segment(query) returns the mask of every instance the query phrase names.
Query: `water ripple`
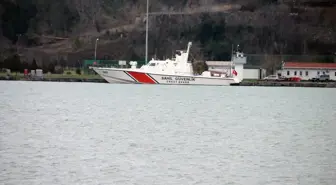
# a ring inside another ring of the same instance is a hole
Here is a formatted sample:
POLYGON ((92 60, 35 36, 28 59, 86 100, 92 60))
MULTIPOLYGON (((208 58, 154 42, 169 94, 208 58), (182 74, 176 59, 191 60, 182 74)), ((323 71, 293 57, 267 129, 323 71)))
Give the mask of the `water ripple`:
POLYGON ((256 184, 321 184, 330 185, 336 181, 336 139, 335 135, 336 101, 333 97, 335 93, 335 89, 297 88, 224 87, 154 86, 75 83, 23 82, 10 82, 0 81, 0 184, 7 184, 109 184, 192 184, 196 185, 205 184, 256 184))

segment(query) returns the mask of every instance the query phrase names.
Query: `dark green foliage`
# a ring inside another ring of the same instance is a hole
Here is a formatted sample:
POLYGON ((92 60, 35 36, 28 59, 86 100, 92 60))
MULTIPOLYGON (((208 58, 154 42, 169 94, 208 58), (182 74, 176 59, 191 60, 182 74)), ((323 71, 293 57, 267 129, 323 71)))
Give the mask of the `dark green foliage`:
POLYGON ((101 29, 100 25, 98 21, 95 21, 95 26, 98 33, 99 31, 100 33, 101 29))
POLYGON ((1 26, 3 33, 3 35, 13 42, 16 42, 19 34, 25 34, 27 31, 29 27, 29 20, 35 16, 37 11, 35 6, 28 0, 19 0, 17 4, 15 4, 11 1, 7 0, 5 0, 0 2, 0 3, 4 8, 4 12, 1 17, 1 22, 2 22, 1 26))
POLYGON ((75 38, 74 42, 73 43, 73 48, 76 50, 81 48, 82 46, 82 44, 80 40, 78 39, 80 38, 75 38))
POLYGON ((261 0, 261 3, 264 5, 274 4, 278 2, 278 0, 261 0))
MULTIPOLYGON (((232 46, 239 44, 244 52, 255 54, 293 54, 297 55, 306 54, 318 54, 329 55, 335 53, 335 23, 327 10, 322 11, 315 9, 301 9, 300 15, 294 18, 290 16, 285 7, 293 3, 285 3, 275 0, 242 0, 238 1, 214 0, 211 4, 203 6, 215 6, 222 3, 237 3, 243 6, 241 11, 234 11, 230 14, 221 12, 201 13, 182 15, 157 15, 150 18, 149 56, 170 57, 173 50, 178 49, 190 40, 194 43, 192 51, 198 46, 197 55, 206 60, 230 60, 232 46), (316 16, 316 22, 312 21, 316 16)), ((125 59, 136 60, 144 59, 145 34, 143 28, 141 12, 145 11, 145 0, 82 0, 78 1, 66 0, 4 0, 0 2, 0 18, 1 28, 0 33, 14 43, 18 40, 18 35, 21 35, 20 40, 24 40, 22 47, 30 47, 47 45, 59 42, 50 48, 64 52, 69 44, 73 46, 73 51, 68 51, 72 54, 77 53, 83 57, 92 57, 86 53, 93 53, 94 44, 87 42, 97 35, 108 44, 98 46, 98 56, 105 50, 107 54, 111 54, 110 59, 125 59), (124 30, 118 27, 135 23, 134 19, 139 19, 139 25, 135 25, 136 29, 124 30), (68 41, 60 40, 46 40, 42 35, 55 37, 69 38, 68 41), (115 31, 111 31, 114 27, 119 28, 115 31), (86 34, 88 38, 79 37, 86 34)), ((201 9, 201 1, 181 0, 150 0, 150 11, 178 11, 182 9, 187 11, 201 9)), ((47 61, 39 67, 52 72, 52 67, 47 61)), ((330 62, 333 57, 322 59, 330 62)), ((65 60, 60 66, 67 66, 65 60)), ((44 51, 44 47, 39 47, 38 50, 44 51)), ((33 68, 39 68, 36 64, 33 68)), ((78 57, 78 61, 83 59, 78 57)), ((6 62, 2 62, 3 67, 6 62)))
POLYGON ((48 66, 48 72, 55 73, 55 64, 54 63, 50 63, 48 66))
POLYGON ((36 60, 34 58, 31 65, 31 69, 34 70, 39 69, 39 65, 38 67, 36 60))
POLYGON ((5 59, 4 62, 3 67, 9 69, 13 72, 20 72, 22 69, 21 63, 19 55, 15 54, 16 55, 13 55, 5 59))
POLYGON ((190 4, 186 4, 188 3, 188 0, 165 0, 161 2, 171 7, 183 7, 190 4))
POLYGON ((194 40, 200 41, 204 56, 208 59, 213 60, 228 60, 230 59, 231 51, 231 45, 232 45, 230 41, 227 37, 226 30, 226 25, 224 19, 214 20, 209 17, 209 15, 205 14, 202 17, 203 23, 197 26, 199 27, 195 29, 191 32, 182 32, 183 35, 189 35, 187 34, 195 35, 193 39, 194 40))
POLYGON ((4 12, 1 17, 3 36, 16 43, 19 34, 23 35, 26 34, 29 28, 35 32, 40 32, 38 24, 45 22, 48 27, 50 33, 58 35, 65 35, 69 32, 71 32, 71 28, 79 21, 79 17, 78 13, 72 10, 66 5, 65 0, 52 1, 26 0, 17 0, 16 2, 5 0, 0 2, 0 3, 4 8, 4 12))
POLYGON ((55 62, 54 65, 54 73, 59 74, 63 74, 64 72, 64 68, 58 65, 57 66, 55 62))
POLYGON ((23 69, 27 69, 30 70, 31 65, 29 65, 29 63, 25 61, 24 60, 21 64, 20 68, 22 69, 20 70, 21 72, 25 70, 23 69))
MULTIPOLYGON (((66 60, 63 58, 62 57, 59 61, 59 65, 64 68, 64 67, 68 66, 66 64, 66 60)), ((57 61, 56 64, 54 65, 57 65, 57 61)))
POLYGON ((80 68, 76 68, 76 74, 81 75, 81 69, 80 68))
POLYGON ((54 34, 62 36, 67 34, 67 32, 71 32, 71 28, 73 27, 75 23, 79 21, 79 16, 77 12, 71 9, 71 7, 66 4, 64 0, 60 0, 56 1, 40 1, 36 2, 36 5, 39 9, 40 10, 34 19, 34 21, 39 22, 44 22, 47 24, 48 28, 49 34, 54 34))
POLYGON ((228 42, 220 40, 212 40, 206 44, 204 49, 205 55, 205 57, 209 59, 209 60, 213 60, 218 61, 223 60, 225 61, 230 60, 231 54, 230 52, 232 47, 228 42))
POLYGON ((196 75, 201 75, 203 72, 208 70, 208 67, 206 63, 204 62, 193 62, 192 64, 193 70, 196 75))

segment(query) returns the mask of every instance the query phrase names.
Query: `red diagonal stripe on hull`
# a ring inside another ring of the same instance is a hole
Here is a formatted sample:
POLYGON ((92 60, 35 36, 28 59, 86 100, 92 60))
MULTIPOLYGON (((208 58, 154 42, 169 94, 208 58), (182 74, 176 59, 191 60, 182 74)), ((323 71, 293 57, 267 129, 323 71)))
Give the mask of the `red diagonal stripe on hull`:
POLYGON ((151 84, 155 84, 155 81, 148 76, 144 73, 131 71, 127 71, 128 75, 129 74, 139 82, 142 83, 151 84))

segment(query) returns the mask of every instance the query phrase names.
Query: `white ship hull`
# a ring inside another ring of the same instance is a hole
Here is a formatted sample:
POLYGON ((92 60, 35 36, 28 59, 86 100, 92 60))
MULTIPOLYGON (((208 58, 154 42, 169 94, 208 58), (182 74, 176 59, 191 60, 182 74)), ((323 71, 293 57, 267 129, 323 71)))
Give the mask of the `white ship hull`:
POLYGON ((142 72, 138 70, 127 69, 111 68, 100 68, 94 67, 93 69, 103 78, 108 82, 111 83, 137 84, 153 84, 176 85, 203 85, 224 86, 228 86, 232 84, 240 83, 238 79, 233 77, 207 77, 203 76, 185 75, 180 75, 162 74, 154 73, 142 72))

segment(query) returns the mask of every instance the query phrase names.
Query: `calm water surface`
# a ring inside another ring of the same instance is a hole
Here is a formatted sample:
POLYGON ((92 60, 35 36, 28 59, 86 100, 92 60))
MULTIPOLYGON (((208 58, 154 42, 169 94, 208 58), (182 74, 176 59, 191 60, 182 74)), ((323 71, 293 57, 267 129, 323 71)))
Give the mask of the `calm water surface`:
POLYGON ((225 87, 173 86, 97 84, 81 83, 17 82, 0 81, 0 184, 17 185, 44 185, 75 184, 138 185, 161 184, 184 185, 188 184, 221 185, 225 184, 236 185, 288 185, 294 184, 311 185, 334 185, 336 181, 336 89, 300 88, 225 87))

